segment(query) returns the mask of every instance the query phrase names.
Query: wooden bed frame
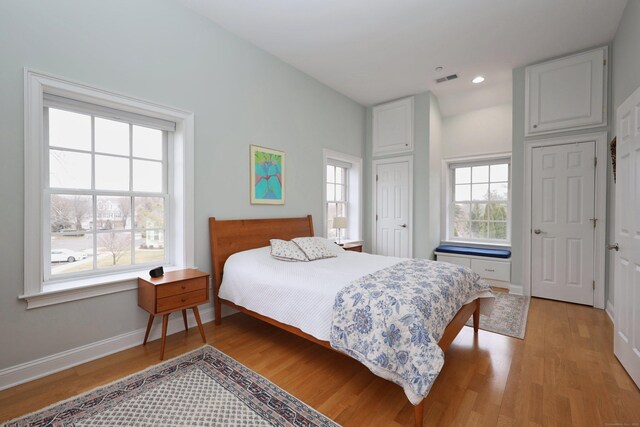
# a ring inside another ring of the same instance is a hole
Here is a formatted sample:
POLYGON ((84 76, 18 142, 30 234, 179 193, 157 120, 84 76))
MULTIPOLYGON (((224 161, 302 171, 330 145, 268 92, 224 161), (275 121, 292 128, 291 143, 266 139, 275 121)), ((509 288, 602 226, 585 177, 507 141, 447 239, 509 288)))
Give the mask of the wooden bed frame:
MULTIPOLYGON (((222 279, 224 265, 229 256, 238 252, 270 245, 270 239, 290 240, 296 237, 314 237, 312 215, 299 218, 288 218, 241 220, 217 220, 213 217, 209 218, 211 255, 214 283, 214 289, 215 325, 221 325, 221 308, 222 304, 226 305, 313 342, 333 350, 329 342, 320 340, 304 332, 298 328, 285 324, 237 305, 227 300, 221 299, 218 295, 222 279)), ((481 300, 477 299, 463 306, 448 325, 438 345, 445 352, 472 314, 475 334, 478 330, 481 300)), ((414 406, 415 418, 415 426, 423 426, 424 400, 414 406)))

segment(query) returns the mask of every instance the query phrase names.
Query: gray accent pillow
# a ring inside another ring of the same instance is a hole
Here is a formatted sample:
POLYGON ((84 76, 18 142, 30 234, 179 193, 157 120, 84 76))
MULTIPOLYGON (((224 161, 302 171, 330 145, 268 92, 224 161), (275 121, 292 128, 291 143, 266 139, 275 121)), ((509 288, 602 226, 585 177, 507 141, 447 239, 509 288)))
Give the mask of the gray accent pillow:
POLYGON ((323 241, 324 239, 312 237, 304 237, 300 238, 295 238, 291 240, 303 251, 309 261, 321 259, 337 257, 337 255, 328 249, 323 241))
POLYGON ((277 239, 270 239, 271 249, 271 256, 277 259, 287 261, 301 261, 305 262, 309 260, 305 254, 294 242, 277 239))

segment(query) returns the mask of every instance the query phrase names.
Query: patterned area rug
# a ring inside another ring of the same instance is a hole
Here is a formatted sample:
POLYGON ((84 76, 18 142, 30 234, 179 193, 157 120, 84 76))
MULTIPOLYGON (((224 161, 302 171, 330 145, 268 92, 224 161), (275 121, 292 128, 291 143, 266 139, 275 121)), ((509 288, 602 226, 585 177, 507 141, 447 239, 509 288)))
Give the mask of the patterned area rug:
POLYGON ((213 347, 206 345, 199 349, 167 361, 125 378, 15 420, 8 422, 5 426, 237 426, 334 426, 338 425, 269 381, 213 347))
MULTIPOLYGON (((530 300, 528 297, 500 292, 494 292, 495 298, 494 308, 491 316, 481 315, 479 328, 488 331, 520 339, 524 339, 530 300)), ((473 320, 471 317, 465 325, 473 327, 473 320)))

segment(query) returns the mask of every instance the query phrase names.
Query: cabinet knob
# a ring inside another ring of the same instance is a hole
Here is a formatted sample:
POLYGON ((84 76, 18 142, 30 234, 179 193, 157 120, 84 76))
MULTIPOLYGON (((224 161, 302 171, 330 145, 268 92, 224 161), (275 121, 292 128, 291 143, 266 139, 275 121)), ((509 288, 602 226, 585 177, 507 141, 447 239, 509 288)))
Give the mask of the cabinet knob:
POLYGON ((186 300, 187 299, 183 298, 182 297, 181 302, 185 303, 183 302, 186 302, 186 300))
POLYGON ((186 287, 187 286, 183 285, 182 284, 181 289, 185 290, 183 289, 186 289, 186 287))
POLYGON ((536 125, 535 123, 533 126, 534 129, 538 127, 537 123, 536 125))

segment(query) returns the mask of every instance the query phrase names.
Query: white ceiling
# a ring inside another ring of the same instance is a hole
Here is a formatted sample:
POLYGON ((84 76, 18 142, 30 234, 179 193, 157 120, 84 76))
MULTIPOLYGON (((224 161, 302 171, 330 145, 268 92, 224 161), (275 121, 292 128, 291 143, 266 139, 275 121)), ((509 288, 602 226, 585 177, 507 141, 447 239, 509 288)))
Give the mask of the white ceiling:
POLYGON ((432 89, 440 100, 443 116, 511 101, 511 69, 544 59, 607 43, 612 40, 627 0, 250 0, 180 0, 189 7, 233 33, 247 40, 363 105, 371 105, 432 89), (434 79, 457 72, 459 79, 436 85, 434 79), (485 83, 473 86, 471 79, 480 74, 486 77, 485 83), (444 71, 438 74, 434 69, 443 65, 444 71))

